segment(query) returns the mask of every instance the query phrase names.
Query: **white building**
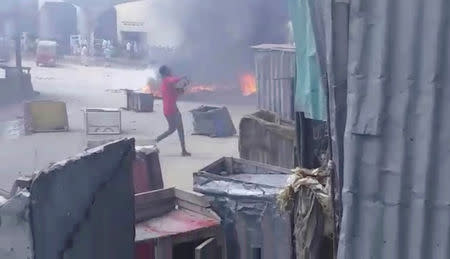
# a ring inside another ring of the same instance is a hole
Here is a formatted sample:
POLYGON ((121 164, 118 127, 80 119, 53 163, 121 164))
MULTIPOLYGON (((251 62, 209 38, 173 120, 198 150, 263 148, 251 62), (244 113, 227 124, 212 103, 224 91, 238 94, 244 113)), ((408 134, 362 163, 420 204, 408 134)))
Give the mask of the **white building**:
POLYGON ((117 21, 117 31, 119 42, 124 43, 129 40, 133 41, 137 41, 150 47, 157 46, 165 46, 176 47, 181 41, 181 33, 176 21, 169 18, 173 15, 167 15, 163 12, 167 11, 159 4, 165 0, 144 0, 140 1, 132 2, 116 5, 117 21))

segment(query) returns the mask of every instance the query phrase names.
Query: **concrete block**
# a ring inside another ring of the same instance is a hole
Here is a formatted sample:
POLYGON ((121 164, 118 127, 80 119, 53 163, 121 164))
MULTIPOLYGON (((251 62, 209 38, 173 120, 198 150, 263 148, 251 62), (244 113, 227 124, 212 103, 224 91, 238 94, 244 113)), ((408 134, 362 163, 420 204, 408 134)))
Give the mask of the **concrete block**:
POLYGON ((22 191, 10 199, 0 206, 0 258, 15 259, 33 259, 33 247, 30 222, 29 214, 30 194, 26 191, 22 191))
POLYGON ((54 164, 49 169, 42 171, 35 177, 31 186, 31 214, 35 259, 95 259, 134 259, 134 193, 132 181, 132 161, 134 157, 134 139, 125 139, 87 151, 74 158, 54 164))
POLYGON ((68 118, 66 105, 64 102, 48 101, 35 101, 26 103, 24 108, 25 122, 26 133, 47 132, 53 132, 68 131, 69 127, 68 122, 68 118))

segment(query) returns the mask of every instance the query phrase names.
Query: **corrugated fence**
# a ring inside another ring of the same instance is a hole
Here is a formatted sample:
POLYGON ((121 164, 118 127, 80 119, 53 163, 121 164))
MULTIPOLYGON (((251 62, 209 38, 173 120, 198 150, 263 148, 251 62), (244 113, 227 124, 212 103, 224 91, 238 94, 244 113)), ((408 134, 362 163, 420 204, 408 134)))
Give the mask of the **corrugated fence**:
POLYGON ((323 23, 322 40, 327 41, 326 58, 326 68, 322 67, 327 74, 330 92, 330 114, 334 146, 333 159, 339 161, 338 172, 342 177, 342 217, 338 253, 339 259, 366 259, 370 258, 397 259, 445 259, 450 258, 450 184, 450 89, 449 0, 353 0, 349 1, 325 0, 313 1, 316 23, 323 23), (342 77, 338 64, 347 66, 347 77, 342 77), (348 32, 348 39, 341 37, 348 32), (348 51, 348 56, 339 55, 348 51))
POLYGON ((295 49, 292 45, 265 44, 264 45, 254 46, 255 52, 256 79, 258 90, 258 108, 276 113, 283 119, 289 120, 293 120, 294 102, 294 90, 293 81, 295 78, 295 66, 296 62, 295 49))
POLYGON ((450 258, 450 187, 450 133, 449 30, 449 0, 377 0, 351 1, 349 21, 350 33, 348 75, 348 114, 344 140, 344 183, 342 192, 344 205, 339 253, 340 258, 377 258, 442 259, 450 258))

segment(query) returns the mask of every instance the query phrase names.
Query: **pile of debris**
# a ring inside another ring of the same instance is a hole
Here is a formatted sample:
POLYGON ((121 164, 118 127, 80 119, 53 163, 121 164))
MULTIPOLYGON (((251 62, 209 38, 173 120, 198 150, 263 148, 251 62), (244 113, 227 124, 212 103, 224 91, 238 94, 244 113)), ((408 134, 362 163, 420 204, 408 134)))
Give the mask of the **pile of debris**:
POLYGON ((334 235, 334 227, 332 203, 330 174, 332 166, 331 160, 326 166, 313 170, 298 168, 292 170, 293 174, 289 177, 287 186, 278 196, 278 203, 281 209, 285 211, 294 211, 294 229, 293 233, 295 242, 295 250, 297 258, 332 258, 333 252, 332 239, 334 235))

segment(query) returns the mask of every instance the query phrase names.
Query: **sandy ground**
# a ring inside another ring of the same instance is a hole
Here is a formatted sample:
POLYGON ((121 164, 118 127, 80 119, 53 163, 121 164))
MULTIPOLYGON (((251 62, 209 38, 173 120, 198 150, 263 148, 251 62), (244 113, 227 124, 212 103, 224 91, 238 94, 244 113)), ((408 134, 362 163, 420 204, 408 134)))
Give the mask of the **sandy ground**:
MULTIPOLYGON (((34 171, 47 167, 50 163, 64 159, 83 151, 86 147, 87 141, 92 138, 85 135, 82 109, 88 107, 100 107, 119 108, 124 106, 125 102, 124 94, 110 89, 139 89, 143 87, 150 71, 141 69, 122 68, 84 67, 76 65, 65 64, 55 68, 33 67, 31 62, 25 64, 32 66, 32 77, 35 90, 41 92, 39 99, 52 100, 60 100, 66 102, 68 109, 70 131, 65 133, 44 133, 25 136, 23 132, 23 103, 0 108, 0 189, 9 190, 15 179, 21 175, 29 175, 34 171)), ((185 190, 192 190, 192 173, 223 156, 238 156, 238 136, 218 139, 201 136, 191 136, 192 130, 192 119, 189 110, 199 107, 203 102, 184 102, 178 103, 183 116, 188 149, 192 152, 193 156, 189 158, 180 157, 180 146, 176 133, 159 144, 161 164, 166 187, 175 186, 185 190)), ((124 132, 121 137, 135 137, 138 143, 147 143, 166 129, 167 125, 162 113, 162 106, 161 101, 155 101, 155 113, 138 113, 127 111, 122 111, 122 124, 124 132)), ((237 129, 241 117, 256 110, 254 98, 240 104, 227 105, 228 101, 215 98, 216 102, 221 102, 229 108, 237 129)), ((210 98, 205 98, 204 102, 211 102, 210 98)))

